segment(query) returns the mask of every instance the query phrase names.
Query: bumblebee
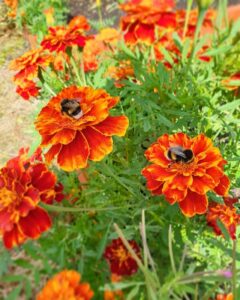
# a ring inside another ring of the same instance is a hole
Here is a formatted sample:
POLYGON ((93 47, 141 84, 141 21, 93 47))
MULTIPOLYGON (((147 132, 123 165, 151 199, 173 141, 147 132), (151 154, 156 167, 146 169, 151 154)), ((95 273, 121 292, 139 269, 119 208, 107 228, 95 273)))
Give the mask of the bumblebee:
POLYGON ((192 150, 190 149, 185 149, 180 146, 175 146, 168 149, 167 155, 168 159, 174 162, 178 162, 189 163, 192 161, 194 156, 192 150))
POLYGON ((62 113, 66 113, 69 117, 71 117, 77 120, 80 119, 83 114, 82 110, 81 109, 79 101, 74 99, 63 99, 61 102, 61 111, 62 113))

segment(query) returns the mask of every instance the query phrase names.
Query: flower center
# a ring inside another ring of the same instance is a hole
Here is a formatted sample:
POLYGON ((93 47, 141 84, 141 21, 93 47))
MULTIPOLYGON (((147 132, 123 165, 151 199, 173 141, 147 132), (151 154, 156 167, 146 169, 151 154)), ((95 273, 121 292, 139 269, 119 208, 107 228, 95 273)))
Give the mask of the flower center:
POLYGON ((9 190, 5 187, 4 187, 0 189, 0 209, 2 208, 9 207, 9 208, 16 205, 17 203, 17 194, 14 192, 10 190, 9 190))
POLYGON ((193 160, 191 163, 185 163, 181 161, 179 162, 174 162, 170 163, 168 167, 174 172, 184 175, 184 176, 188 176, 194 173, 195 169, 197 168, 196 164, 193 160))
POLYGON ((122 246, 119 247, 119 248, 114 251, 114 253, 115 257, 119 259, 120 263, 120 264, 127 260, 130 256, 130 253, 122 246))

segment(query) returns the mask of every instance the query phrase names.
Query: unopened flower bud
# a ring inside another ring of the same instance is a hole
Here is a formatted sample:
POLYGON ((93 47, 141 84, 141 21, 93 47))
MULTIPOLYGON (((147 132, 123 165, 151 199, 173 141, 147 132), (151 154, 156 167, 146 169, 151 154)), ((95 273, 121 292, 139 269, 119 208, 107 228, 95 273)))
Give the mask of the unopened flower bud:
POLYGON ((204 8, 204 10, 208 8, 213 2, 215 0, 196 0, 197 4, 199 8, 199 10, 203 10, 204 8))

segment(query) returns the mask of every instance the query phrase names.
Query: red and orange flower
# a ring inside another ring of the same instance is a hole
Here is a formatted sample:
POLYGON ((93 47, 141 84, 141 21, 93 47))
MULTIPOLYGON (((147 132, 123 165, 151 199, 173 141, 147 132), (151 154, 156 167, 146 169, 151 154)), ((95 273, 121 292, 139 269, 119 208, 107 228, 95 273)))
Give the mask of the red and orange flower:
POLYGON ((127 43, 131 44, 135 44, 138 42, 143 42, 149 44, 153 43, 156 38, 156 28, 160 27, 169 28, 175 28, 176 24, 176 18, 175 13, 171 11, 175 4, 172 0, 164 1, 166 0, 132 0, 127 3, 120 6, 121 9, 128 13, 121 18, 121 28, 124 33, 124 38, 127 43))
POLYGON ((94 294, 90 287, 89 283, 80 283, 81 275, 77 272, 73 270, 64 270, 56 275, 48 281, 42 290, 37 294, 36 300, 68 300, 72 299, 77 300, 91 300, 94 294))
POLYGON ((10 249, 14 246, 22 244, 28 238, 36 239, 44 232, 49 229, 51 225, 51 221, 47 212, 39 206, 40 202, 52 203, 56 197, 58 201, 62 201, 62 186, 56 185, 56 177, 53 173, 49 171, 45 164, 40 159, 39 152, 35 153, 31 158, 27 158, 28 149, 21 149, 18 156, 8 161, 5 167, 0 170, 0 236, 2 236, 5 247, 10 249))
POLYGON ((183 133, 177 133, 172 135, 165 134, 159 138, 156 143, 152 144, 145 152, 145 156, 152 164, 146 167, 142 170, 142 174, 147 178, 147 188, 151 191, 153 195, 164 195, 166 199, 171 205, 177 202, 183 214, 191 218, 196 214, 202 214, 206 213, 208 206, 208 200, 206 194, 209 190, 223 196, 227 196, 230 183, 228 178, 224 173, 223 166, 227 163, 222 157, 218 148, 214 147, 211 140, 202 134, 192 138, 183 133), (185 154, 181 154, 182 150, 188 150, 192 155, 191 161, 187 161, 170 159, 168 153, 173 148, 177 148, 183 158, 185 154))
POLYGON ((216 300, 234 300, 233 295, 234 294, 230 293, 228 294, 218 294, 215 299, 216 300))
POLYGON ((50 27, 49 30, 48 35, 45 37, 41 43, 41 46, 45 49, 49 50, 51 52, 63 52, 65 51, 67 47, 71 47, 75 45, 79 46, 79 47, 83 48, 85 44, 86 38, 83 34, 83 31, 89 29, 89 26, 85 18, 85 17, 80 16, 75 18, 70 22, 68 26, 60 26, 50 27))
POLYGON ((236 90, 240 89, 240 72, 238 72, 232 75, 228 78, 223 80, 222 82, 225 87, 229 90, 236 90))
POLYGON ((110 96, 105 90, 96 90, 90 87, 80 87, 72 86, 64 89, 56 96, 52 98, 46 106, 41 111, 35 123, 37 129, 42 136, 41 147, 51 146, 45 156, 47 163, 51 162, 56 155, 59 166, 64 170, 71 171, 81 168, 87 167, 88 160, 99 161, 112 151, 113 147, 112 135, 124 136, 128 125, 128 118, 125 116, 110 116, 108 111, 118 103, 119 98, 110 96), (78 106, 79 113, 77 117, 71 116, 63 111, 63 101, 69 100, 78 106))
POLYGON ((234 207, 234 203, 238 202, 238 198, 231 198, 228 197, 224 198, 224 204, 217 203, 212 201, 209 205, 209 209, 206 216, 207 221, 208 225, 212 227, 213 228, 216 235, 222 235, 222 232, 217 223, 218 220, 221 221, 228 231, 230 236, 232 240, 236 239, 236 229, 237 227, 240 223, 240 214, 238 214, 236 208, 234 207))
MULTIPOLYGON (((104 300, 124 300, 124 294, 122 290, 105 290, 104 293, 104 300)), ((111 274, 111 282, 113 283, 120 282, 122 278, 122 277, 115 274, 111 274)))
POLYGON ((39 93, 40 88, 36 86, 35 82, 28 80, 25 79, 19 86, 18 85, 16 91, 23 99, 28 100, 29 100, 30 97, 37 97, 39 93))
POLYGON ((34 50, 30 50, 20 57, 12 61, 10 65, 10 69, 17 71, 20 71, 13 77, 14 81, 18 84, 20 84, 26 80, 30 81, 35 78, 37 77, 39 68, 43 68, 49 65, 52 60, 52 59, 51 55, 44 54, 42 48, 39 48, 34 50))
MULTIPOLYGON (((108 262, 110 266, 110 269, 112 273, 120 276, 129 275, 131 275, 137 272, 138 268, 138 266, 135 260, 125 246, 120 238, 112 240, 111 244, 107 246, 104 253, 104 257, 108 262)), ((128 241, 133 250, 139 258, 141 257, 139 245, 133 240, 129 240, 131 241, 128 241)))
POLYGON ((110 66, 107 71, 106 75, 115 80, 115 83, 114 83, 117 88, 120 88, 124 86, 124 82, 123 84, 121 81, 130 77, 134 77, 134 70, 132 66, 130 61, 121 61, 118 66, 110 66))

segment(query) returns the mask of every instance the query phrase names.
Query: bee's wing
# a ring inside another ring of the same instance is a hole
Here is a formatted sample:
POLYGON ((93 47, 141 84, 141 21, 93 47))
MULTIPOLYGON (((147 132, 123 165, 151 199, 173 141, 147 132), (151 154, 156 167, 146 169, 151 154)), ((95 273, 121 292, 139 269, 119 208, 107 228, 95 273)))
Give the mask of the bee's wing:
POLYGON ((171 151, 177 155, 181 157, 186 158, 186 156, 184 152, 183 151, 182 147, 180 146, 175 146, 171 148, 171 151))

